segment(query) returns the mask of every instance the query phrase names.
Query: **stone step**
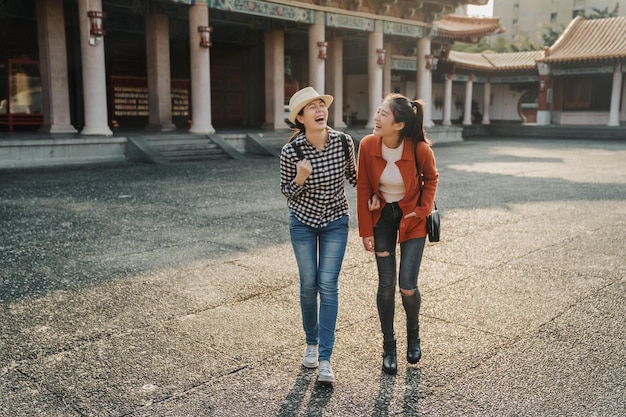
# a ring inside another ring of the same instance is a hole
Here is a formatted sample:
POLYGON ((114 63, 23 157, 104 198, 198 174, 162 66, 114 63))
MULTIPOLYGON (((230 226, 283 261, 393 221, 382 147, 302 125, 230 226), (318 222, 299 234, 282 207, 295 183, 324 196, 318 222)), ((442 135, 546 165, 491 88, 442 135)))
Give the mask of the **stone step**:
POLYGON ((229 157, 221 148, 205 135, 169 135, 167 136, 155 136, 145 137, 145 140, 160 154, 169 161, 192 161, 212 159, 223 159, 229 157))

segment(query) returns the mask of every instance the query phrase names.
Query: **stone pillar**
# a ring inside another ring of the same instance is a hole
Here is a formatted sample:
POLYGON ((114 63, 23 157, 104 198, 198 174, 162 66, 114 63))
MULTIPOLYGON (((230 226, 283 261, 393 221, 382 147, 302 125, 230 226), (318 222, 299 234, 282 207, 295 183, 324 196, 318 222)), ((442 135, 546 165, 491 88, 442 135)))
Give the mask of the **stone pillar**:
POLYGON ((538 106, 536 122, 537 125, 551 125, 551 117, 550 104, 548 98, 548 91, 550 88, 550 80, 548 75, 539 75, 540 82, 540 86, 538 94, 538 106))
MULTIPOLYGON (((368 111, 366 128, 373 128, 375 124, 374 119, 375 114, 382 101, 383 66, 378 63, 378 49, 383 49, 383 41, 382 22, 375 20, 375 30, 368 35, 368 87, 368 111)), ((390 59, 386 55, 385 60, 390 59)))
POLYGON ((613 80, 611 98, 610 106, 609 119, 608 126, 619 126, 619 105, 622 82, 623 75, 622 74, 622 69, 620 64, 616 64, 613 76, 613 80))
POLYGON ((265 90, 266 94, 265 101, 265 122, 263 126, 264 129, 287 129, 288 127, 285 121, 285 91, 284 58, 284 34, 282 30, 275 29, 265 32, 265 90))
POLYGON ((442 124, 446 126, 451 126, 451 113, 452 91, 452 75, 448 74, 446 77, 444 87, 444 98, 443 119, 442 124))
POLYGON ((431 38, 425 37, 418 40, 417 55, 417 98, 423 100, 425 105, 424 112, 424 127, 427 128, 434 126, 432 119, 432 69, 426 67, 426 56, 431 54, 431 38))
POLYGON ((209 17, 208 12, 208 6, 205 4, 196 4, 189 7, 190 62, 191 78, 191 114, 192 124, 189 130, 191 133, 202 134, 207 134, 216 133, 212 125, 211 104, 210 67, 210 48, 200 46, 200 34, 198 31, 198 26, 208 26, 209 17))
POLYGON ((81 132, 82 135, 102 135, 111 136, 112 132, 108 125, 107 88, 106 81, 104 45, 105 37, 97 38, 90 35, 90 23, 87 11, 102 11, 101 0, 79 0, 78 5, 82 67, 83 93, 85 126, 81 132))
POLYGON ((550 68, 548 64, 544 62, 538 62, 537 66, 539 77, 538 106, 536 121, 537 125, 551 125, 551 107, 550 109, 551 101, 550 94, 547 93, 551 90, 551 81, 549 77, 550 68))
POLYGON ((393 92, 392 90, 391 75, 392 61, 391 57, 392 45, 390 42, 386 42, 384 48, 386 52, 386 56, 385 61, 383 68, 383 97, 393 92))
POLYGON ((319 49, 318 42, 325 42, 325 35, 324 16, 323 12, 315 12, 315 23, 309 27, 308 45, 309 53, 309 57, 308 61, 309 65, 309 85, 315 89, 319 94, 325 94, 325 59, 319 57, 319 49))
POLYGON ((169 25, 168 15, 164 14, 159 14, 153 13, 146 16, 146 36, 147 58, 147 76, 149 96, 149 123, 145 130, 154 131, 174 131, 176 128, 172 121, 171 77, 170 70, 169 25))
POLYGON ((482 125, 490 125, 490 106, 491 86, 490 81, 488 78, 484 86, 483 102, 484 102, 483 106, 484 108, 483 112, 482 125))
POLYGON ((472 105, 473 83, 473 76, 469 74, 469 77, 466 83, 465 94, 465 103, 464 112, 463 125, 472 125, 472 105))
POLYGON ((334 98, 333 104, 331 105, 330 118, 335 129, 341 129, 346 127, 346 123, 343 119, 343 39, 339 37, 334 37, 329 46, 330 51, 328 64, 330 69, 329 78, 329 92, 334 98))
POLYGON ((68 74, 64 17, 62 0, 36 0, 39 50, 40 72, 42 87, 41 100, 42 98, 43 124, 39 131, 45 133, 76 133, 76 129, 71 124, 69 100, 68 74))

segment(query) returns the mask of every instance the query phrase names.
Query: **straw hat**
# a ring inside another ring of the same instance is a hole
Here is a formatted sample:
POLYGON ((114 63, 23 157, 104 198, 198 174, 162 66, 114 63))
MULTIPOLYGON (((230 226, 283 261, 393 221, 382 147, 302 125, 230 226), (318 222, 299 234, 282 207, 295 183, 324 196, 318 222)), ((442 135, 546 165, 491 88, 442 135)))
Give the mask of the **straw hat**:
POLYGON ((306 87, 294 93, 289 102, 289 110, 290 108, 289 121, 295 124, 296 116, 306 105, 312 101, 317 99, 321 99, 326 105, 326 107, 329 107, 333 101, 333 97, 329 95, 320 95, 316 90, 311 87, 306 87))

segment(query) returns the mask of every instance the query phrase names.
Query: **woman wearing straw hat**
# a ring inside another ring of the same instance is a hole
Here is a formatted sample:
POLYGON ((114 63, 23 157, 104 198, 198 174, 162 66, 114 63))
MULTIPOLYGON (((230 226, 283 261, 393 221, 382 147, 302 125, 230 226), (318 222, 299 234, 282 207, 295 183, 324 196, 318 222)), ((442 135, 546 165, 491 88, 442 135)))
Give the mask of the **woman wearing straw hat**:
POLYGON ((282 149, 280 158, 281 190, 288 200, 290 236, 299 271, 300 281, 300 303, 306 342, 302 365, 308 368, 318 368, 318 381, 324 383, 334 383, 334 376, 330 363, 335 337, 335 330, 338 308, 338 278, 344 255, 348 236, 348 203, 345 192, 345 180, 348 179, 352 186, 356 186, 356 171, 353 142, 350 137, 327 126, 328 108, 334 100, 332 96, 319 94, 310 86, 296 92, 291 98, 289 104, 289 120, 294 126, 294 135, 282 149))

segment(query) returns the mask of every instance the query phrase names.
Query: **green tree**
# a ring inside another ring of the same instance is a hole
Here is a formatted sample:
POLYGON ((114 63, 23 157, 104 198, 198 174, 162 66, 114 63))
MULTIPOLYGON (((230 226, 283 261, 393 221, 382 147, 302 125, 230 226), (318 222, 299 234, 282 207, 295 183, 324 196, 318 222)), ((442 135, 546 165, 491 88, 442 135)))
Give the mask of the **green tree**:
POLYGON ((478 43, 469 43, 455 42, 452 46, 452 50, 462 52, 477 53, 485 51, 490 49, 490 44, 489 37, 485 36, 486 37, 482 37, 478 43))
POLYGON ((586 20, 597 19, 616 17, 619 16, 619 2, 616 2, 614 9, 610 13, 608 7, 604 8, 605 9, 592 8, 592 12, 588 13, 583 11, 579 12, 579 15, 583 16, 586 20))
POLYGON ((491 49, 495 52, 502 53, 509 52, 513 51, 511 43, 507 40, 505 36, 497 36, 492 44, 492 45, 491 49))
POLYGON ((543 46, 546 47, 552 46, 560 36, 564 29, 564 28, 561 24, 559 29, 554 29, 552 26, 544 25, 540 34, 540 36, 543 42, 543 46))
POLYGON ((528 36, 524 35, 516 35, 511 46, 512 51, 515 52, 538 50, 539 46, 533 43, 528 36))

